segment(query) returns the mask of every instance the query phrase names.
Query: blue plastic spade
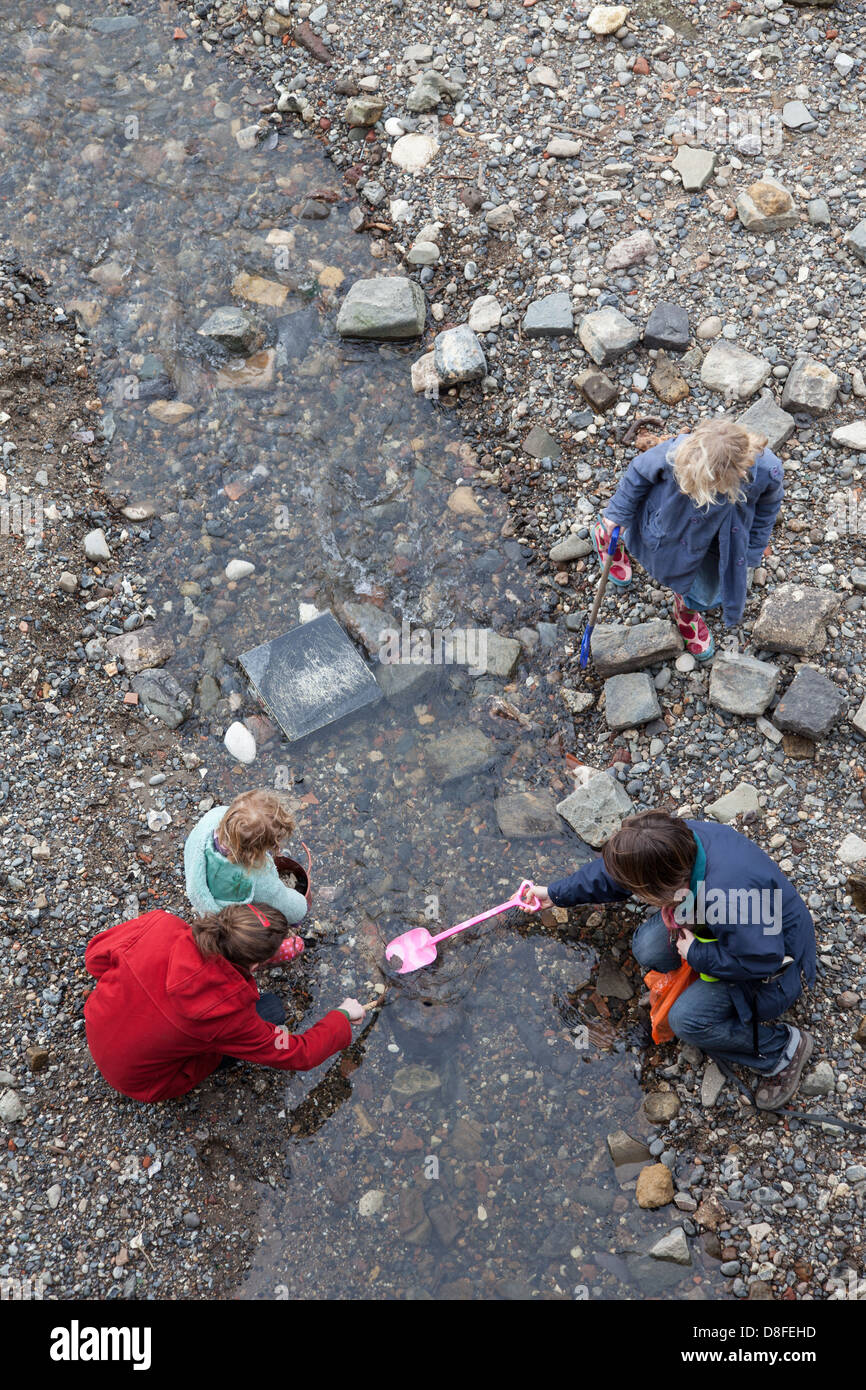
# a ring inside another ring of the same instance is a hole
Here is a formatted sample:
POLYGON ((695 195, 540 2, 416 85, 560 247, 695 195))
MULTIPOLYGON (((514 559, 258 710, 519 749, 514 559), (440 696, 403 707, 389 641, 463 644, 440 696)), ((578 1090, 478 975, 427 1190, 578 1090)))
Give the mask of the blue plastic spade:
POLYGON ((588 664, 590 656, 592 634, 607 584, 610 569, 617 550, 621 527, 618 525, 613 528, 610 539, 601 576, 592 610, 581 643, 579 663, 581 669, 585 669, 588 664))

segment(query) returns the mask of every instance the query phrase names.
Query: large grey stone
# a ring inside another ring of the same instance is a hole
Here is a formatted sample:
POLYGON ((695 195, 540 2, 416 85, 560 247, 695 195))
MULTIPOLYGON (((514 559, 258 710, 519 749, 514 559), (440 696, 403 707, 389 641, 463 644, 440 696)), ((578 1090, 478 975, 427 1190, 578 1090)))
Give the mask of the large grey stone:
POLYGON ((854 254, 860 260, 866 262, 866 219, 862 219, 845 237, 844 243, 854 254))
POLYGON ((591 640, 592 659, 598 675, 605 677, 632 672, 675 657, 683 651, 683 641, 675 625, 667 620, 658 619, 630 626, 610 624, 600 624, 595 627, 591 640))
POLYGON ((496 744, 474 726, 466 726, 462 728, 455 728, 435 739, 426 747, 427 759, 436 780, 445 783, 478 773, 492 766, 496 756, 496 744))
POLYGON ((782 121, 786 128, 792 130, 808 130, 816 128, 817 122, 814 116, 802 100, 793 100, 785 103, 782 109, 782 121))
POLYGON ((688 314, 685 308, 678 304, 662 300, 653 308, 643 333, 643 342, 645 347, 659 349, 669 352, 684 352, 688 347, 690 336, 690 330, 688 314))
POLYGON ((114 658, 122 660, 128 674, 133 675, 143 670, 163 665, 174 654, 174 643, 169 634, 160 632, 152 627, 145 627, 129 633, 125 633, 109 639, 106 644, 108 650, 114 658))
POLYGON ((775 694, 781 672, 777 666, 742 654, 719 650, 714 658, 711 673, 709 695, 710 703, 732 714, 751 717, 757 717, 763 714, 775 694))
POLYGON ((774 180, 766 178, 752 184, 736 199, 736 211, 743 226, 748 230, 760 233, 768 233, 797 225, 800 219, 791 194, 780 184, 774 180))
POLYGON ((507 838, 536 838, 561 835, 562 831, 561 819, 557 816, 555 799, 549 792, 519 792, 497 797, 493 803, 500 831, 507 838))
POLYGON ((561 446, 554 436, 542 426, 536 424, 529 432, 523 444, 524 451, 535 459, 549 458, 555 461, 561 458, 561 446))
POLYGON ((483 378, 486 374, 486 360, 480 342, 474 331, 464 324, 438 333, 434 343, 434 365, 436 373, 443 386, 452 386, 483 378))
POLYGON ((715 342, 705 357, 701 371, 701 381, 707 388, 718 391, 727 398, 743 400, 748 399, 764 385, 771 371, 770 361, 727 342, 715 342))
POLYGON ((198 335, 209 338, 224 347, 227 351, 242 355, 248 355, 254 352, 264 344, 265 335, 263 326, 253 313, 236 306, 230 305, 217 307, 197 329, 198 335))
POLYGON ((833 442, 844 447, 860 452, 866 452, 866 421, 856 421, 848 425, 840 427, 833 431, 832 436, 833 442))
POLYGON ((595 848, 601 847, 621 826, 624 819, 632 814, 633 805, 626 791, 614 777, 604 772, 599 772, 589 778, 586 784, 576 790, 556 806, 557 812, 585 842, 595 848))
POLYGON ((569 294, 563 291, 549 294, 530 303, 523 321, 523 333, 530 338, 549 337, 572 335, 574 331, 574 325, 571 301, 569 294))
POLYGON ((422 113, 434 110, 445 97, 452 102, 459 100, 463 93, 465 85, 465 81, 457 80, 455 76, 447 77, 431 68, 427 68, 419 74, 406 99, 406 108, 413 113, 422 113))
POLYGON ((757 789, 751 784, 741 782, 730 792, 724 795, 706 807, 707 815, 722 823, 729 823, 739 815, 759 811, 759 802, 757 789))
POLYGON ((578 327, 578 334, 582 345, 597 366, 602 366, 636 346, 640 336, 640 329, 615 308, 607 306, 582 317, 578 327))
POLYGON ((738 417, 738 423, 754 434, 766 438, 768 448, 774 452, 788 439, 795 429, 795 419, 777 405, 770 390, 763 390, 758 399, 738 417))
POLYGON ((556 563, 564 563, 583 558, 591 554, 593 550, 592 542, 587 538, 581 538, 575 535, 569 535, 563 540, 552 546, 549 552, 549 558, 556 563))
POLYGON ((426 312, 425 298, 421 286, 406 277, 393 276, 354 281, 341 307, 337 322, 337 330, 341 337, 390 340, 399 340, 417 337, 423 332, 426 312))
POLYGON ((491 675, 503 679, 508 679, 514 671, 521 653, 521 643, 513 638, 505 637, 490 629, 485 629, 479 635, 479 656, 478 665, 470 669, 470 673, 475 676, 491 675))
POLYGON ((146 711, 158 719, 172 729, 177 728, 188 716, 192 707, 192 699, 171 675, 163 669, 146 669, 133 676, 131 683, 132 690, 137 693, 146 711))
POLYGON ((832 370, 813 357, 804 354, 797 357, 785 382, 782 395, 782 405, 785 409, 808 412, 817 415, 825 415, 833 407, 839 385, 839 378, 832 370))
POLYGON ((632 1137, 624 1130, 620 1129, 607 1135, 606 1140, 609 1154, 615 1166, 620 1166, 624 1164, 639 1164, 651 1161, 651 1155, 645 1143, 632 1137))
POLYGON ((800 1092, 801 1096, 822 1096, 831 1094, 835 1088, 835 1075, 831 1064, 823 1060, 808 1072, 801 1083, 800 1092))
POLYGON ((584 397, 596 412, 602 413, 611 407, 616 401, 618 397, 618 386, 606 374, 595 368, 588 368, 577 374, 573 382, 580 390, 584 397))
POLYGON ((774 722, 781 730, 812 739, 825 738, 846 709, 846 700, 840 688, 814 667, 804 666, 797 674, 777 705, 774 714, 774 722))
POLYGON ((605 258, 605 269, 609 271, 621 271, 657 255, 657 246, 651 234, 643 229, 639 229, 613 245, 605 258))
POLYGON ((687 1239, 684 1229, 680 1227, 676 1227, 660 1238, 650 1249, 650 1255, 656 1259, 671 1262, 684 1266, 690 1266, 691 1260, 687 1239))
POLYGON ((718 157, 716 153, 702 148, 681 145, 671 167, 680 175, 684 191, 699 191, 704 188, 712 176, 718 157))
POLYGON ((659 717, 661 713, 656 691, 650 676, 645 671, 611 676, 605 683, 605 717, 608 727, 615 732, 639 726, 659 717))
POLYGON ((840 597, 830 591, 805 587, 799 584, 785 583, 768 596, 763 605, 752 634, 753 646, 771 651, 782 651, 811 657, 824 649, 826 642, 825 623, 840 604, 840 597))

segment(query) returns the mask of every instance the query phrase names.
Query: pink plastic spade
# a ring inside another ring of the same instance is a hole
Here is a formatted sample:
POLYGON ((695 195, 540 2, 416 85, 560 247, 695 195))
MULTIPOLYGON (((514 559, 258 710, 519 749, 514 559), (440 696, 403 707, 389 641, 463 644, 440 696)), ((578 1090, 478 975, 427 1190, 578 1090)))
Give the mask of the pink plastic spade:
POLYGON ((414 928, 392 940, 386 947, 385 954, 389 961, 396 957, 402 962, 397 968, 400 974, 410 973, 432 963, 437 957, 436 944, 483 921, 500 914, 513 907, 520 907, 529 912, 539 911, 541 905, 536 897, 525 897, 532 883, 526 879, 510 899, 489 910, 460 923, 433 937, 425 927, 414 928))

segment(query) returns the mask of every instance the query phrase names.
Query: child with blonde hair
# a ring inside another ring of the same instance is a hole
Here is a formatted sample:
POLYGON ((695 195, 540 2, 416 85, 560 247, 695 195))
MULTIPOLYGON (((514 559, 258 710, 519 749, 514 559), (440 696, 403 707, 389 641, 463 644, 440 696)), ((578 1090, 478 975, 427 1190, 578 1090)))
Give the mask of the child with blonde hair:
MULTIPOLYGON (((215 806, 203 816, 187 838, 184 849, 184 862, 187 897, 199 917, 215 916, 232 904, 265 903, 280 912, 291 926, 299 923, 307 913, 307 902, 303 895, 286 884, 280 876, 273 857, 295 829, 295 821, 283 797, 267 789, 243 792, 228 806, 215 806)), ((300 936, 288 934, 270 964, 286 963, 304 950, 304 942, 300 936)))
POLYGON ((725 626, 734 626, 741 620, 752 570, 760 564, 784 495, 783 466, 763 440, 727 416, 700 421, 693 432, 659 444, 632 460, 594 533, 595 548, 603 565, 612 528, 619 524, 622 532, 609 580, 622 588, 632 583, 631 555, 658 581, 674 590, 674 618, 690 652, 699 662, 711 659, 716 645, 701 613, 721 604, 725 626))

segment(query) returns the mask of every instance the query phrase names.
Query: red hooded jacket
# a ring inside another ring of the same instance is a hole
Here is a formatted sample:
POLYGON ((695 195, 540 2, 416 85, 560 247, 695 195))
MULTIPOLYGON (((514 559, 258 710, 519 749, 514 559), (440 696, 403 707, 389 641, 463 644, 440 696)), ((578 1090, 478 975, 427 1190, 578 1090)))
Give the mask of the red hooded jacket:
POLYGON ((86 1037, 97 1068, 114 1089, 138 1101, 157 1101, 185 1094, 215 1070, 225 1055, 285 1070, 309 1070, 351 1044, 352 1028, 345 1015, 335 1009, 307 1031, 293 1036, 286 1028, 265 1022, 255 1010, 259 992, 254 981, 221 956, 204 958, 197 948, 189 924, 169 913, 157 909, 100 933, 87 944, 85 959, 87 969, 99 982, 85 1003, 86 1037))

